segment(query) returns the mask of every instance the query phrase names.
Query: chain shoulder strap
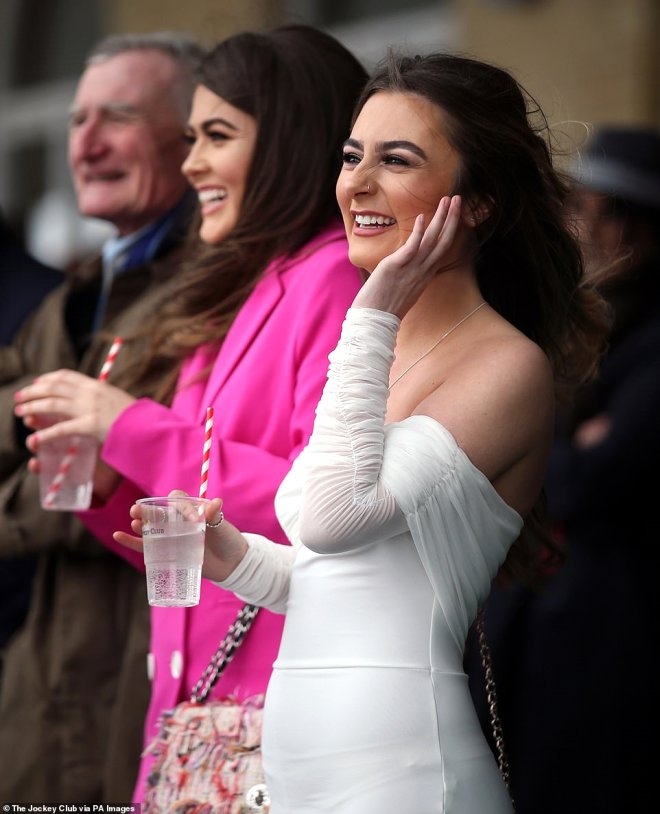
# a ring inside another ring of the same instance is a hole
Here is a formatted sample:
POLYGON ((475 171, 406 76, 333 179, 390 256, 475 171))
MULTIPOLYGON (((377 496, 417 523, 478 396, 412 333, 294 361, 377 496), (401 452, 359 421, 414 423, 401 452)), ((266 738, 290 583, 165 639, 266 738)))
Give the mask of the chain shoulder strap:
POLYGON ((191 702, 200 704, 204 702, 244 640, 257 615, 259 608, 250 604, 245 604, 238 612, 225 637, 212 657, 203 674, 193 688, 191 695, 191 702))
POLYGON ((480 655, 485 675, 485 685, 489 714, 494 741, 497 753, 497 763, 504 782, 510 795, 510 772, 508 760, 506 753, 502 726, 499 715, 496 688, 492 664, 492 656, 485 632, 484 611, 482 606, 477 613, 476 625, 480 655))

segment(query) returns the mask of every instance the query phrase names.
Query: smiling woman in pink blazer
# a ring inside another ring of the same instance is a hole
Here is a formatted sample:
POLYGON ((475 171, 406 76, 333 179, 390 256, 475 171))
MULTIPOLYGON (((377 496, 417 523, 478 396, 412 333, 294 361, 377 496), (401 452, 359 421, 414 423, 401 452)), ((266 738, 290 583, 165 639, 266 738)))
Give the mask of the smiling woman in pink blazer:
MULTIPOLYGON (((112 531, 129 528, 129 508, 138 496, 166 494, 174 488, 198 491, 206 407, 214 406, 215 416, 208 490, 225 496, 226 515, 234 522, 285 544, 286 538, 275 516, 273 502, 276 490, 309 437, 327 369, 328 355, 338 340, 341 322, 362 281, 348 259, 345 235, 336 206, 334 186, 353 105, 366 78, 361 66, 336 40, 309 27, 290 26, 265 34, 238 34, 213 48, 202 63, 189 122, 191 152, 182 169, 200 197, 202 250, 145 332, 150 349, 145 358, 132 359, 129 337, 115 367, 114 386, 65 370, 44 376, 20 393, 17 411, 35 432, 29 441, 32 447, 49 438, 76 433, 92 435, 102 442, 93 507, 80 518, 106 544, 143 569, 142 558, 112 542, 112 531), (116 385, 162 376, 161 400, 134 399, 116 385), (40 426, 39 416, 54 407, 66 419, 50 428, 40 426)), ((242 604, 234 595, 203 580, 201 603, 192 609, 153 608, 149 670, 152 680, 152 696, 145 729, 145 744, 155 737, 158 715, 187 698, 242 604)), ((265 691, 279 644, 283 618, 263 611, 212 694, 248 697, 265 691)), ((143 757, 134 800, 142 800, 152 758, 143 757)))
MULTIPOLYGON (((337 342, 341 321, 360 284, 356 270, 347 263, 343 229, 339 226, 328 229, 306 247, 303 257, 271 265, 240 312, 228 334, 207 381, 194 376, 214 360, 204 347, 198 351, 182 371, 181 386, 170 409, 147 399, 138 400, 120 414, 104 442, 103 460, 126 478, 102 509, 86 513, 82 519, 99 538, 108 543, 115 528, 128 528, 128 509, 136 496, 167 494, 182 483, 192 494, 198 491, 206 405, 214 405, 215 416, 208 489, 225 495, 227 516, 281 542, 287 541, 275 517, 272 496, 311 433, 314 410, 325 380, 328 353, 337 342)), ((189 695, 242 603, 235 596, 204 581, 200 606, 185 609, 152 608, 150 671, 154 682, 144 739, 148 742, 156 733, 157 716, 189 695)), ((238 655, 230 664, 217 688, 219 695, 234 691, 241 698, 264 692, 278 648, 284 617, 265 611, 258 616, 238 655)), ((143 762, 140 788, 146 780, 150 759, 143 762)), ((124 557, 132 554, 121 546, 124 557)), ((135 564, 143 567, 138 554, 135 564)))

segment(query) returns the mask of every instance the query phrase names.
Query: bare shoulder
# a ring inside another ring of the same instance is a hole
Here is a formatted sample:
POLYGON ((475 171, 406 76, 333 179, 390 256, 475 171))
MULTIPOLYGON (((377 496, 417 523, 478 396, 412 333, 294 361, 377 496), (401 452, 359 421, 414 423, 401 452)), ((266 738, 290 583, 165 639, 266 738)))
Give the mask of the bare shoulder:
POLYGON ((554 389, 553 373, 548 358, 539 346, 518 331, 511 331, 477 340, 472 347, 470 354, 465 357, 455 371, 457 379, 465 377, 465 385, 472 383, 478 388, 480 382, 487 386, 491 393, 510 400, 523 399, 532 394, 538 397, 543 393, 551 397, 554 389))
POLYGON ((533 342, 509 325, 496 323, 491 329, 473 337, 454 358, 441 384, 421 402, 415 412, 429 415, 445 426, 477 467, 493 481, 522 459, 538 457, 540 466, 544 460, 551 442, 554 413, 554 386, 552 369, 544 352, 533 342))
POLYGON ((445 400, 459 401, 465 405, 474 399, 483 400, 484 405, 501 399, 511 405, 529 398, 552 397, 554 386, 552 370, 548 358, 538 345, 513 328, 505 328, 486 332, 473 338, 456 353, 441 384, 434 390, 420 407, 435 405, 441 408, 445 400))

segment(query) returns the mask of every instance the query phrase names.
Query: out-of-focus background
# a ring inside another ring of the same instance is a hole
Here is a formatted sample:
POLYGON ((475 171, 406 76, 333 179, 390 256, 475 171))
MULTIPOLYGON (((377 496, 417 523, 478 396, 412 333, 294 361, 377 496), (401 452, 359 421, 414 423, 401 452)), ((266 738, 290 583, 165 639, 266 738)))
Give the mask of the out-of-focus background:
POLYGON ((367 0, 0 0, 0 208, 23 237, 31 253, 61 268, 98 245, 107 227, 77 218, 66 161, 67 112, 87 49, 106 33, 176 28, 192 33, 207 43, 246 28, 264 28, 288 22, 307 22, 337 35, 369 68, 384 55, 389 45, 414 51, 451 50, 470 54, 508 68, 543 106, 560 146, 567 151, 580 149, 590 126, 608 123, 660 125, 660 2, 655 0, 367 0))

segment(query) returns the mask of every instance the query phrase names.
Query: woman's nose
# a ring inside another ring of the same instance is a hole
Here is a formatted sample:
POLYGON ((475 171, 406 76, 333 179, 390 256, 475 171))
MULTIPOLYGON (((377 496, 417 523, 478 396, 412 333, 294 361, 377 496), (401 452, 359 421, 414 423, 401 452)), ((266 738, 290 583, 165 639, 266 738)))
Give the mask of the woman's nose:
POLYGON ((362 196, 372 194, 377 186, 377 183, 372 170, 368 168, 363 169, 358 167, 350 175, 348 182, 350 191, 353 196, 362 196))
POLYGON ((204 170, 205 164, 203 152, 198 142, 194 142, 191 147, 189 152, 181 167, 182 172, 187 178, 191 179, 204 170))

